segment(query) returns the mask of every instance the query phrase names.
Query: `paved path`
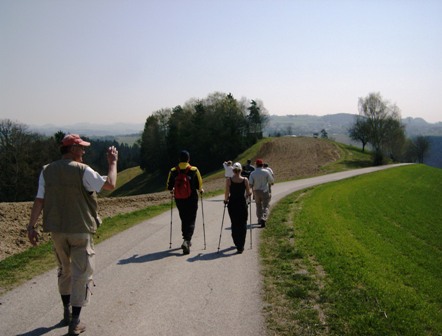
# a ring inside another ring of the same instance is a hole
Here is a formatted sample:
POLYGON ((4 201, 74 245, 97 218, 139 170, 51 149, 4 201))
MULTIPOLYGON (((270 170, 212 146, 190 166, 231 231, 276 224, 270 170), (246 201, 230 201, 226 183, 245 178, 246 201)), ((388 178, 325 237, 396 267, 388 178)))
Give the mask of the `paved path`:
MULTIPOLYGON (((254 336, 266 334, 262 311, 261 280, 258 255, 259 233, 261 229, 257 227, 254 205, 252 209, 253 237, 251 249, 248 233, 244 254, 238 255, 232 243, 229 218, 226 210, 220 250, 217 254, 223 208, 222 196, 204 200, 206 244, 204 248, 201 202, 191 252, 188 256, 182 256, 179 217, 175 208, 172 214, 173 222, 173 245, 169 250, 169 234, 171 213, 167 212, 127 230, 96 246, 97 268, 94 279, 96 283, 90 305, 83 309, 81 319, 87 324, 87 331, 82 335, 133 336, 151 335, 156 336, 194 335, 221 336, 254 336)), ((62 307, 57 290, 55 269, 32 280, 0 297, 0 334, 5 336, 18 335, 65 335, 68 328, 61 325, 62 307)), ((294 191, 320 184, 374 171, 389 167, 376 167, 275 184, 273 188, 272 204, 294 191)))

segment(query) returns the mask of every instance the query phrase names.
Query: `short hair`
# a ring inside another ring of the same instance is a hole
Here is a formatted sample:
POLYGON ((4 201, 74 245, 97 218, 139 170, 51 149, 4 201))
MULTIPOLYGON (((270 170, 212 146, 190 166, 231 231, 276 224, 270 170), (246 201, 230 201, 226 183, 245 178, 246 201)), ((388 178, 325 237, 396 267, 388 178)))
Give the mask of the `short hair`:
POLYGON ((187 162, 189 160, 190 156, 189 152, 185 150, 182 150, 180 153, 179 157, 179 161, 182 162, 187 162))

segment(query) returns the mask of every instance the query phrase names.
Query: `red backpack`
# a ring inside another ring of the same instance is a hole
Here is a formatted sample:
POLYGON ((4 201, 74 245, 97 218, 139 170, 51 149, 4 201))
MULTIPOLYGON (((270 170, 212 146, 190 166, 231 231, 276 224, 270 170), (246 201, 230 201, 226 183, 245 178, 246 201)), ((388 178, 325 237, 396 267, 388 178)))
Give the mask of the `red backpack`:
POLYGON ((190 179, 188 175, 187 174, 191 167, 190 164, 186 169, 184 173, 181 172, 181 170, 178 165, 176 168, 178 174, 175 178, 174 189, 174 195, 175 199, 186 199, 190 197, 192 192, 190 183, 190 179))

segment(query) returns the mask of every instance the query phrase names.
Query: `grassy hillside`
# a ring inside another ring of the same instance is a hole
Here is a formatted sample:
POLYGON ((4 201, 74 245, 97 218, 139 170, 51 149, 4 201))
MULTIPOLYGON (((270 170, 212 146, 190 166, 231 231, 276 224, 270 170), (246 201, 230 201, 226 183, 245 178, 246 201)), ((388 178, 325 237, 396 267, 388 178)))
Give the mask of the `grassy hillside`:
POLYGON ((264 260, 265 296, 269 302, 268 308, 268 324, 275 335, 442 335, 442 320, 440 316, 442 309, 442 207, 442 170, 422 165, 414 165, 392 169, 320 186, 292 195, 281 202, 273 211, 268 225, 262 236, 261 254, 264 260))
POLYGON ((118 183, 117 188, 108 196, 115 197, 136 195, 152 193, 165 190, 166 181, 167 175, 160 175, 159 173, 153 174, 147 174, 142 171, 139 167, 135 167, 125 170, 118 174, 118 183))
MULTIPOLYGON (((278 181, 291 180, 345 170, 371 166, 370 153, 363 153, 360 149, 325 139, 315 139, 311 137, 278 137, 263 139, 236 158, 232 158, 233 162, 245 163, 249 159, 261 158, 269 163, 276 175, 278 181)), ((111 193, 103 194, 110 197, 137 195, 164 191, 168 171, 154 174, 147 174, 137 167, 125 170, 119 173, 117 189, 111 193)), ((213 172, 202 172, 205 183, 224 176, 224 171, 220 162, 220 169, 213 172)), ((198 162, 190 162, 198 167, 198 162)))

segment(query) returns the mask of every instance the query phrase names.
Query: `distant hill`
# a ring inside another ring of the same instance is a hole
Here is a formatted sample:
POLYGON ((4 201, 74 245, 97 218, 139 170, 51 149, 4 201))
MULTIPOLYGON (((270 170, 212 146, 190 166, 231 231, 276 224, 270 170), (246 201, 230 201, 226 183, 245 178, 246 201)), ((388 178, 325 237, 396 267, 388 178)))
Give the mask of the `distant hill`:
MULTIPOLYGON (((287 115, 283 116, 273 115, 269 115, 269 122, 264 130, 265 136, 284 135, 296 135, 309 136, 322 130, 325 129, 329 135, 346 135, 349 128, 354 122, 356 114, 340 113, 322 116, 304 115, 287 115)), ((68 125, 57 125, 49 124, 37 126, 38 125, 29 125, 30 130, 46 135, 52 135, 60 130, 67 133, 77 133, 89 137, 114 137, 126 135, 140 134, 144 128, 144 124, 130 123, 96 124, 90 123, 77 123, 68 125)), ((416 135, 433 136, 442 136, 442 122, 436 123, 429 123, 421 118, 409 118, 401 119, 406 128, 407 135, 411 137, 416 135)))
MULTIPOLYGON (((360 147, 361 144, 353 141, 348 137, 348 130, 353 124, 357 115, 341 113, 337 114, 322 116, 300 115, 292 115, 282 116, 270 115, 269 122, 265 130, 265 135, 270 136, 282 136, 286 135, 307 136, 313 136, 314 133, 320 133, 321 129, 325 129, 330 139, 346 144, 353 145, 360 147)), ((436 123, 429 123, 421 118, 406 118, 401 120, 405 126, 406 136, 412 138, 420 135, 429 137, 430 143, 430 149, 428 154, 424 159, 425 164, 435 167, 442 168, 442 122, 436 123)))
MULTIPOLYGON (((356 143, 350 140, 348 136, 348 130, 354 122, 357 115, 344 113, 321 116, 305 115, 288 115, 282 116, 270 115, 268 123, 264 129, 264 136, 281 136, 290 135, 311 137, 315 133, 319 133, 322 129, 326 130, 329 138, 338 142, 351 145, 360 146, 360 143, 356 143)), ((81 123, 59 126, 49 124, 41 126, 28 126, 33 131, 47 135, 52 135, 60 130, 67 133, 78 133, 93 139, 95 138, 115 140, 120 143, 124 143, 131 145, 138 139, 139 139, 144 128, 144 124, 126 123, 103 124, 81 123)), ((442 122, 434 123, 429 123, 421 118, 413 118, 409 117, 401 120, 405 126, 406 135, 411 138, 420 135, 430 137, 431 146, 429 155, 425 159, 425 163, 432 166, 442 168, 442 122)))
MULTIPOLYGON (((329 136, 333 137, 337 135, 347 135, 349 129, 353 124, 357 115, 353 114, 342 113, 338 114, 332 114, 323 116, 301 115, 289 115, 283 116, 271 115, 267 126, 265 130, 266 135, 293 135, 312 136, 313 133, 319 133, 322 129, 326 130, 329 136)), ((411 137, 419 135, 428 136, 442 136, 442 122, 434 123, 429 123, 421 118, 413 118, 409 117, 401 120, 405 126, 407 136, 411 137)))
POLYGON ((117 136, 123 135, 140 134, 144 128, 144 124, 126 123, 101 124, 85 123, 75 123, 77 124, 63 125, 59 125, 47 124, 39 126, 33 125, 29 125, 30 130, 46 135, 52 135, 59 131, 62 131, 66 133, 76 133, 90 138, 101 137, 111 138, 117 136))

